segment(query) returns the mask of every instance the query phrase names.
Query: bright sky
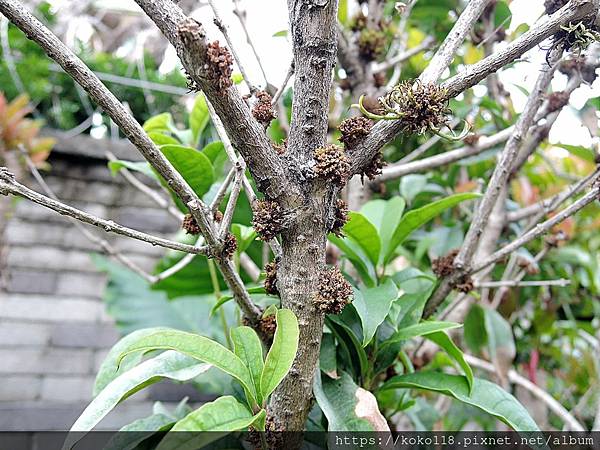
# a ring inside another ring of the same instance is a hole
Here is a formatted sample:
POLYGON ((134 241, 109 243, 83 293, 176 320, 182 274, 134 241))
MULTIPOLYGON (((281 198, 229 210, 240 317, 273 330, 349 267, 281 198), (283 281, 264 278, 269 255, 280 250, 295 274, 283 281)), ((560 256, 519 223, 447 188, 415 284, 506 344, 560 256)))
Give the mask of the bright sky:
MULTIPOLYGON (((241 0, 241 4, 247 11, 247 25, 270 81, 273 85, 279 85, 285 76, 291 60, 291 49, 286 37, 274 37, 274 34, 288 28, 287 2, 283 0, 241 0)), ((543 62, 545 53, 538 48, 534 48, 526 56, 525 61, 501 72, 501 78, 507 89, 511 92, 517 111, 523 107, 527 98, 516 85, 531 90, 543 62)), ((262 85, 263 79, 251 49, 246 42, 243 32, 237 19, 233 14, 233 0, 217 0, 217 4, 222 18, 230 27, 230 33, 253 82, 262 85)), ((583 127, 574 110, 567 110, 561 114, 550 136, 550 141, 578 145, 591 145, 592 140, 587 129, 583 127)), ((542 0, 513 0, 511 4, 513 14, 511 30, 523 23, 532 25, 542 17, 544 9, 542 0)), ((578 109, 591 97, 600 96, 600 83, 596 83, 593 90, 588 85, 579 89, 572 95, 571 104, 578 109)), ((194 16, 206 26, 210 36, 219 36, 218 31, 212 22, 212 12, 207 5, 194 12, 194 16)), ((138 9, 133 0, 97 0, 104 5, 116 8, 138 9)), ((164 69, 169 69, 177 65, 177 58, 172 48, 165 62, 164 69)), ((562 89, 567 81, 565 76, 558 74, 552 86, 556 90, 562 89)), ((68 6, 68 0, 52 0, 58 6, 68 6)), ((85 27, 77 27, 79 33, 85 33, 85 27)))

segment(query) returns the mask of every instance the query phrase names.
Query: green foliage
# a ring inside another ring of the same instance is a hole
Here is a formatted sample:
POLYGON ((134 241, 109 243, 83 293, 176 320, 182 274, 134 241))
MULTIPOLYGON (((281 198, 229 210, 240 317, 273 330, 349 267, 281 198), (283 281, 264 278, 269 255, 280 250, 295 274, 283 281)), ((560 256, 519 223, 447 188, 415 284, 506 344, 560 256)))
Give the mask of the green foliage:
POLYGON ((468 384, 464 377, 434 372, 423 371, 423 372, 408 374, 394 377, 382 386, 382 390, 404 388, 414 388, 437 392, 450 396, 460 401, 478 408, 495 417, 508 425, 515 431, 539 431, 539 429, 525 408, 511 395, 495 384, 475 377, 471 393, 468 384))
MULTIPOLYGON (((95 384, 95 397, 72 427, 72 431, 90 431, 118 404, 141 389, 165 378, 181 382, 193 380, 213 366, 230 375, 239 382, 245 393, 245 405, 233 397, 224 396, 211 403, 206 404, 177 421, 170 421, 164 414, 151 416, 141 423, 131 424, 132 429, 145 425, 156 429, 169 428, 173 431, 220 431, 227 432, 245 429, 251 426, 264 431, 266 413, 265 409, 268 398, 290 369, 298 348, 299 330, 296 316, 289 310, 281 309, 276 311, 276 330, 272 345, 264 361, 262 345, 255 331, 247 327, 232 328, 231 337, 235 347, 233 352, 217 342, 201 335, 165 328, 157 328, 137 331, 127 336, 114 346, 103 363, 95 384), (155 351, 165 351, 150 359, 141 362, 144 355, 155 351)), ((186 448, 199 443, 194 439, 203 439, 207 437, 180 433, 169 433, 161 442, 158 449, 186 448)), ((70 448, 82 437, 73 435, 68 438, 64 448, 70 448)))

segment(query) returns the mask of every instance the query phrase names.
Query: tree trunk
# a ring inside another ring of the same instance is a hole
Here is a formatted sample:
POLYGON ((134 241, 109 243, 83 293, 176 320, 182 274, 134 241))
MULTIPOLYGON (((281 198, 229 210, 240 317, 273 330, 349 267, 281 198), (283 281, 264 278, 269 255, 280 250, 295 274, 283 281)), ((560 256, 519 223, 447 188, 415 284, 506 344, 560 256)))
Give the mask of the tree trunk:
POLYGON ((291 309, 296 315, 299 323, 300 335, 297 355, 290 372, 272 396, 269 413, 278 428, 287 431, 302 431, 312 403, 312 387, 314 374, 318 363, 324 316, 322 312, 316 309, 313 299, 318 289, 319 276, 325 265, 325 254, 326 236, 324 220, 325 203, 322 198, 311 210, 301 216, 282 236, 283 257, 278 269, 278 286, 282 301, 282 307, 291 309))

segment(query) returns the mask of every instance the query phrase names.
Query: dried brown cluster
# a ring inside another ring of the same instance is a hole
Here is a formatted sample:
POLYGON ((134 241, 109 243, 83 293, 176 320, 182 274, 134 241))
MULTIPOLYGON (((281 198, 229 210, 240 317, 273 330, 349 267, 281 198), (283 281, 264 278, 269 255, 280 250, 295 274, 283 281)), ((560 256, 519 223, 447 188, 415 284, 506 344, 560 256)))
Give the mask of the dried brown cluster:
POLYGON ((335 207, 335 214, 333 223, 331 228, 331 232, 337 236, 342 238, 343 233, 342 229, 348 220, 348 207, 345 201, 341 199, 337 199, 335 207))
POLYGON ((233 59, 229 50, 225 47, 220 46, 219 41, 215 41, 208 44, 207 49, 207 55, 208 63, 206 69, 207 77, 217 83, 219 90, 225 90, 233 85, 233 83, 231 78, 233 70, 233 59))
POLYGON ((432 261, 432 269, 434 273, 438 278, 450 276, 454 271, 454 259, 458 254, 458 250, 456 249, 451 251, 448 255, 437 258, 432 261))
POLYGON ((339 129, 341 133, 341 137, 338 139, 348 148, 352 148, 359 141, 370 133, 373 127, 373 123, 370 119, 363 117, 353 117, 344 120, 339 126, 339 129))
POLYGON ((276 118, 272 105, 272 98, 270 94, 265 91, 260 91, 255 94, 257 100, 252 110, 252 114, 256 120, 265 126, 268 126, 272 120, 276 118))
POLYGON ((262 335, 272 339, 275 333, 277 325, 276 322, 276 314, 271 314, 261 318, 259 324, 259 329, 262 335))
POLYGON ((550 113, 554 112, 559 110, 568 104, 570 96, 569 92, 562 91, 552 93, 548 97, 548 109, 550 113))
POLYGON ((364 182, 365 175, 369 180, 373 180, 382 173, 382 168, 387 164, 383 157, 382 151, 378 151, 369 164, 364 168, 361 174, 362 181, 364 182))
POLYGON ((544 3, 545 10, 548 15, 552 14, 554 13, 567 4, 569 0, 545 0, 544 3))
POLYGON ((387 82, 387 78, 386 77, 385 72, 380 72, 373 74, 373 81, 376 88, 380 88, 385 86, 387 82))
POLYGON ((221 212, 222 211, 216 210, 213 215, 213 219, 218 223, 220 223, 223 219, 223 213, 221 212))
POLYGON ((469 276, 462 276, 461 279, 452 285, 452 288, 462 293, 467 293, 471 292, 474 288, 474 284, 472 278, 469 276))
POLYGON ((314 173, 318 176, 329 180, 342 187, 346 182, 350 175, 350 163, 343 148, 335 145, 327 145, 327 146, 314 150, 314 156, 316 163, 314 167, 314 173))
POLYGON ((481 137, 479 134, 473 133, 468 134, 463 140, 464 143, 469 146, 475 146, 479 141, 481 137))
POLYGON ((186 214, 183 221, 182 226, 182 227, 187 233, 188 234, 195 235, 199 235, 201 232, 200 228, 194 217, 190 214, 186 214))
POLYGON ((267 294, 272 295, 278 296, 279 292, 277 286, 277 261, 272 261, 266 265, 264 269, 266 274, 266 277, 264 281, 264 287, 267 294))
POLYGON ((264 241, 269 241, 275 238, 280 233, 284 226, 284 222, 283 211, 277 202, 266 200, 259 200, 254 204, 253 211, 253 219, 252 223, 255 230, 258 234, 260 239, 264 241))
POLYGON ((346 305, 352 301, 353 293, 352 287, 336 266, 321 272, 319 282, 318 292, 315 297, 315 304, 318 309, 328 314, 338 314, 342 312, 346 305))
POLYGON ((227 258, 231 258, 235 253, 238 247, 236 238, 232 233, 228 233, 226 237, 225 238, 223 247, 222 252, 222 256, 227 258))
POLYGON ((396 114, 400 115, 403 132, 407 134, 422 134, 429 130, 438 130, 448 124, 448 115, 452 113, 449 108, 445 90, 439 86, 434 84, 424 84, 419 81, 408 80, 400 83, 388 94, 380 100, 384 109, 392 108, 396 114))
POLYGON ((365 28, 361 30, 358 40, 359 55, 366 61, 372 61, 377 59, 384 54, 386 47, 387 41, 385 32, 377 29, 365 28))
POLYGON ((362 30, 366 28, 367 24, 367 18, 362 12, 358 12, 352 19, 350 25, 351 30, 355 32, 361 31, 362 30))

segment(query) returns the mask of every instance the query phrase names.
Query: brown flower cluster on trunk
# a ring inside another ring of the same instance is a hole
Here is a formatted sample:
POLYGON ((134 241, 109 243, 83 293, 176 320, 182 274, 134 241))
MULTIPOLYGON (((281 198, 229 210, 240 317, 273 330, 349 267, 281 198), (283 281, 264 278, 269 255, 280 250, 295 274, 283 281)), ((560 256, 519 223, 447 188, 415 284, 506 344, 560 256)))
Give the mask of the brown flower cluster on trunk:
POLYGON ((363 182, 365 175, 369 180, 373 180, 382 173, 382 168, 387 164, 383 157, 382 151, 379 151, 373 158, 369 164, 364 168, 361 174, 361 178, 363 182))
POLYGON ((343 148, 335 145, 328 145, 321 148, 317 148, 314 152, 314 156, 316 163, 313 170, 317 176, 331 181, 340 186, 343 186, 346 182, 350 175, 350 163, 343 148))
POLYGON ((463 276, 460 280, 452 285, 453 288, 462 293, 467 293, 471 292, 474 288, 474 284, 472 278, 469 276, 463 276))
POLYGON ((417 80, 406 80, 394 87, 392 91, 380 99, 381 104, 384 110, 391 111, 400 118, 403 132, 407 134, 422 134, 429 130, 438 130, 448 124, 448 115, 452 113, 448 106, 448 101, 445 90, 436 84, 424 84, 417 80))
POLYGON ((332 267, 321 272, 319 282, 318 291, 315 296, 315 304, 318 309, 328 314, 338 314, 342 312, 346 305, 352 301, 353 294, 353 290, 351 285, 344 277, 337 267, 332 267))
POLYGON ((335 207, 335 214, 333 223, 330 231, 338 237, 342 237, 343 233, 342 229, 348 220, 348 208, 346 202, 341 199, 337 199, 335 207))
POLYGON ((220 46, 219 41, 213 41, 207 47, 207 57, 209 64, 207 64, 206 71, 207 77, 215 82, 220 90, 225 90, 232 86, 233 83, 231 78, 233 70, 233 59, 229 50, 225 47, 220 46))
POLYGON ((470 133, 470 134, 466 136, 463 140, 464 143, 469 146, 475 146, 479 141, 481 137, 481 135, 474 133, 470 133))
POLYGON ((252 110, 252 114, 254 118, 264 126, 268 126, 271 122, 276 117, 272 105, 272 98, 270 94, 265 91, 260 91, 255 94, 257 100, 252 110))
POLYGON ((236 251, 238 247, 236 238, 232 233, 228 233, 226 237, 225 238, 223 247, 222 252, 222 256, 227 258, 231 258, 234 254, 236 251))
POLYGON ((261 334, 271 339, 271 341, 275 333, 277 327, 276 320, 276 314, 271 314, 267 316, 260 319, 259 328, 261 334))
POLYGON ((217 210, 218 211, 215 211, 213 215, 213 219, 218 223, 220 223, 223 219, 223 214, 221 211, 217 210))
POLYGON ((352 117, 341 122, 339 126, 339 131, 341 132, 341 136, 339 139, 347 148, 351 148, 371 132, 374 124, 371 120, 365 117, 352 117))
POLYGON ((277 261, 272 261, 266 265, 264 269, 266 274, 266 277, 264 281, 264 287, 267 294, 272 295, 278 296, 279 292, 277 286, 277 261))
POLYGON ((188 234, 195 235, 199 235, 201 232, 200 228, 194 217, 190 214, 186 214, 183 221, 182 226, 182 227, 187 233, 188 234))
POLYGON ((432 269, 435 275, 439 278, 448 276, 452 274, 455 270, 454 265, 454 260, 457 255, 459 251, 456 249, 451 251, 448 255, 437 258, 432 261, 432 269))
POLYGON ((275 143, 272 143, 272 145, 277 154, 282 155, 287 151, 287 147, 288 143, 287 138, 280 143, 279 144, 275 143))
POLYGON ((550 113, 554 112, 559 110, 568 104, 570 96, 569 92, 562 91, 552 93, 548 97, 548 109, 550 113))
POLYGON ((275 238, 281 231, 283 229, 284 223, 283 211, 277 202, 266 200, 258 200, 253 207, 253 217, 252 224, 260 239, 264 241, 269 241, 275 238))

